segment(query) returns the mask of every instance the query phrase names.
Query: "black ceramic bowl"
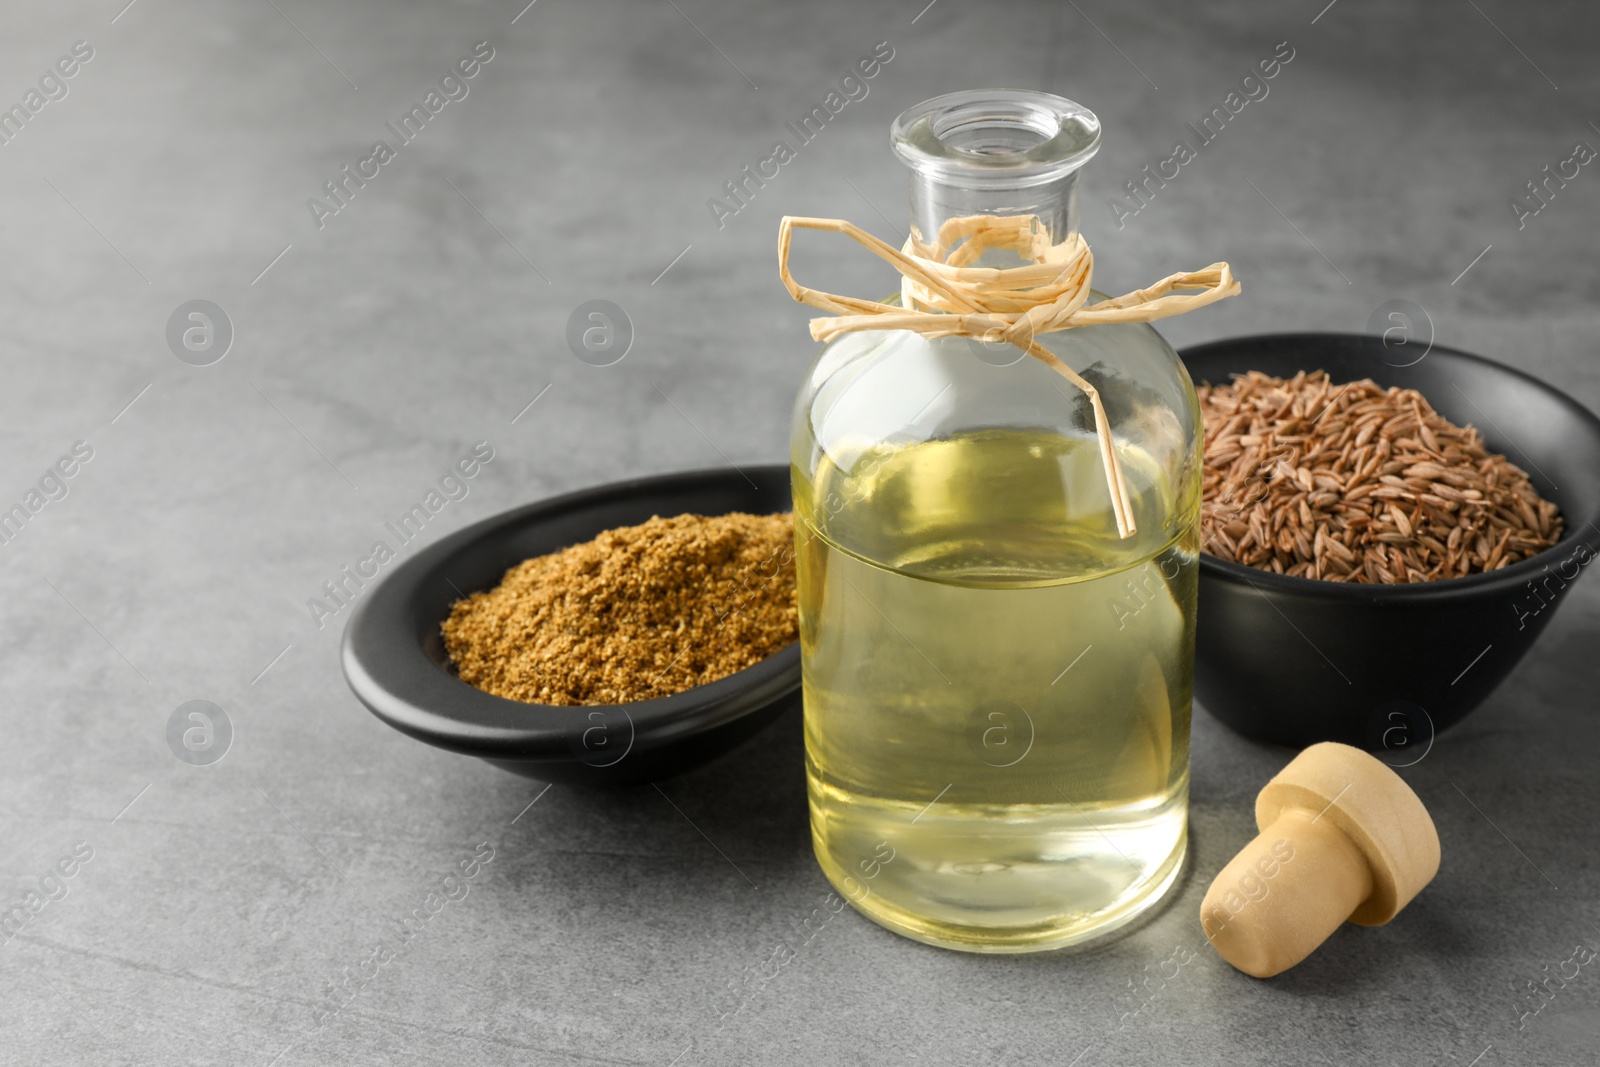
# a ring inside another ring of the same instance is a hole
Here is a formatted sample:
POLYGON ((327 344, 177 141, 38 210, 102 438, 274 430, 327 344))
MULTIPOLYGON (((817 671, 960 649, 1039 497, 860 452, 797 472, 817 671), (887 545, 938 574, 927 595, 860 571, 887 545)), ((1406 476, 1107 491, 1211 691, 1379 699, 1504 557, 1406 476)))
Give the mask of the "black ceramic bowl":
POLYGON ((1256 370, 1286 378, 1301 370, 1326 370, 1336 383, 1370 377, 1380 385, 1416 388, 1446 419, 1479 428, 1489 445, 1528 473, 1540 494, 1557 504, 1565 521, 1564 540, 1540 555, 1491 573, 1435 582, 1386 586, 1334 583, 1281 575, 1201 555, 1195 682, 1197 699, 1215 716, 1252 739, 1297 746, 1330 740, 1395 752, 1406 747, 1421 756, 1437 731, 1456 723, 1483 702, 1528 651, 1600 541, 1600 419, 1571 398, 1523 372, 1481 357, 1435 345, 1413 364, 1418 344, 1392 350, 1375 336, 1307 333, 1252 336, 1193 346, 1180 354, 1195 382, 1225 383, 1235 373, 1256 370))
POLYGON ((345 677, 358 698, 383 721, 410 736, 448 750, 475 756, 515 773, 552 782, 604 786, 632 784, 680 774, 735 747, 799 702, 800 668, 798 644, 724 679, 664 698, 612 706, 560 707, 513 701, 476 689, 453 674, 439 627, 460 595, 495 587, 508 568, 526 559, 587 541, 606 529, 679 514, 772 513, 791 509, 788 466, 770 465, 682 473, 610 484, 510 510, 448 535, 400 564, 367 593, 345 629, 342 656, 345 677))

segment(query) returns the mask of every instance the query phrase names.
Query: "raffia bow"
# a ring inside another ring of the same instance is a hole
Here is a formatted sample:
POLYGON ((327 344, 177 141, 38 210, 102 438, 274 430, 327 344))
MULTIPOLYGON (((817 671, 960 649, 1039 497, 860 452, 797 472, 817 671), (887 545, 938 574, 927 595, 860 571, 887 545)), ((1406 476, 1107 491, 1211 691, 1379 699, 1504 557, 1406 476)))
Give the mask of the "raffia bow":
POLYGON ((1066 377, 1089 398, 1119 536, 1129 538, 1137 529, 1106 413, 1096 388, 1035 339, 1040 334, 1082 326, 1149 321, 1187 312, 1241 292, 1226 262, 1215 263, 1201 270, 1170 275, 1148 288, 1089 305, 1094 258, 1085 240, 1077 234, 1056 245, 1035 216, 980 215, 951 219, 940 228, 937 245, 922 244, 914 233, 899 250, 842 219, 784 217, 779 226, 780 278, 794 300, 836 314, 810 320, 812 338, 826 342, 846 333, 867 330, 909 330, 929 339, 957 335, 1013 344, 1066 377), (788 263, 793 229, 841 232, 891 264, 902 275, 901 306, 816 291, 794 282, 788 263), (1030 264, 1010 269, 969 266, 989 249, 1013 250, 1030 264))

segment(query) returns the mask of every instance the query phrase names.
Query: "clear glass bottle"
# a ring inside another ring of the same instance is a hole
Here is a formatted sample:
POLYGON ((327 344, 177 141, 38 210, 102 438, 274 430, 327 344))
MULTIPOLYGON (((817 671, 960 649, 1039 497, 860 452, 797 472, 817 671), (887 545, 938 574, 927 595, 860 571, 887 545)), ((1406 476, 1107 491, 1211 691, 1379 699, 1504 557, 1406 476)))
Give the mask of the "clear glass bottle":
MULTIPOLYGON (((923 942, 976 951, 1007 952, 1062 947, 1108 932, 1155 903, 1177 876, 1185 852, 1200 472, 1198 405, 1184 366, 1154 328, 1140 322, 1051 332, 1038 340, 1101 391, 1134 510, 1137 534, 1119 537, 1086 397, 1061 375, 1013 346, 895 331, 848 333, 822 351, 797 398, 791 437, 810 810, 816 857, 837 890, 878 923, 923 942)), ((1096 116, 1069 100, 1030 91, 977 91, 935 98, 898 117, 892 148, 912 168, 912 236, 929 245, 949 218, 981 214, 1034 216, 1057 243, 1077 231, 1076 172, 1099 148, 1096 116)), ((989 251, 980 266, 1019 266, 1015 253, 989 251)))

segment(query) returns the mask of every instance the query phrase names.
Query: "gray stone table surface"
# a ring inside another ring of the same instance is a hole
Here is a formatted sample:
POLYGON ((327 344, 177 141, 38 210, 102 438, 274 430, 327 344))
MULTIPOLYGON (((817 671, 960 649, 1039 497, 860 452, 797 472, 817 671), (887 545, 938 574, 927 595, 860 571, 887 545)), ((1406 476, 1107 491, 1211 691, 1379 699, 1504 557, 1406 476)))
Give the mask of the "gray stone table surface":
MULTIPOLYGON (((1595 1063, 1600 972, 1587 966, 1538 1001, 1527 990, 1600 936, 1595 694, 1600 585, 1581 581, 1534 651, 1484 707, 1404 773, 1436 815, 1445 857, 1437 882, 1391 927, 1343 930, 1304 966, 1267 983, 1238 975, 1197 941, 1193 917, 1208 880, 1252 832, 1251 798, 1290 753, 1250 742, 1195 712, 1191 859, 1167 909, 1129 935, 1076 953, 979 958, 896 938, 849 910, 802 936, 827 887, 809 852, 798 716, 716 763, 661 785, 605 794, 542 785, 409 740, 368 715, 343 684, 336 651, 347 609, 316 619, 307 605, 480 440, 494 458, 426 528, 422 541, 521 502, 630 475, 783 458, 789 406, 813 347, 774 273, 780 214, 847 215, 884 234, 902 233, 907 178, 885 143, 895 113, 945 90, 996 85, 1054 90, 1096 108, 1109 132, 1086 178, 1084 223, 1113 291, 1226 257, 1246 295, 1162 327, 1174 344, 1282 328, 1362 331, 1385 300, 1419 304, 1439 341, 1511 361, 1600 408, 1594 249, 1600 178, 1592 166, 1537 201, 1525 185, 1600 139, 1595 10, 1577 2, 1067 4, 505 0, 320 4, 305 0, 17 0, 0 13, 0 106, 0 188, 0 505, 31 509, 0 549, 3 722, 0 845, 8 907, 41 892, 0 944, 0 1062, 124 1064, 1094 1064, 1595 1063), (747 203, 707 206, 882 41, 893 59, 747 203), (1143 201, 1111 201, 1283 42, 1294 57, 1192 162, 1143 201), (564 338, 572 309, 594 298, 625 308, 635 335, 625 360, 600 368, 575 359, 564 338), (168 719, 190 699, 223 707, 234 732, 224 760, 190 767, 168 748, 168 719), (475 876, 373 975, 372 952, 465 861, 475 876), (226 330, 169 347, 168 318, 199 298, 223 309, 226 330), (382 140, 395 151, 339 203, 323 190, 382 140), (409 144, 388 130, 437 87, 443 104, 409 144), (444 81, 477 48, 473 78, 444 81), (332 989, 358 973, 348 1006, 332 989)), ((838 292, 882 292, 884 269, 843 239, 815 238, 798 266, 838 292)))

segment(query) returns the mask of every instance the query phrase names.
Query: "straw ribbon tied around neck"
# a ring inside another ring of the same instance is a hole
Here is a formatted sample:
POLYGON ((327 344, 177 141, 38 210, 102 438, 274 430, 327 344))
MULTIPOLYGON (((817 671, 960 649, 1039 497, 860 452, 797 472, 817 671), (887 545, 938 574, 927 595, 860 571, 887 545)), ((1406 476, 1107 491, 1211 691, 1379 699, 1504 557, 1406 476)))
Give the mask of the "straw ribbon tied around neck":
POLYGON ((1014 345, 1064 376, 1089 398, 1118 533, 1125 539, 1137 530, 1106 413, 1096 388, 1036 340, 1038 335, 1082 326, 1150 321, 1191 311, 1241 292, 1226 262, 1215 263, 1199 271, 1175 273, 1144 289, 1089 305, 1094 256, 1080 234, 1056 245, 1034 216, 977 216, 952 219, 941 227, 936 246, 921 245, 914 233, 899 250, 844 220, 785 216, 779 230, 779 277, 794 300, 834 314, 810 320, 812 338, 825 342, 847 333, 866 330, 909 330, 927 338, 962 336, 1014 345), (794 281, 787 263, 794 229, 822 230, 845 234, 894 267, 902 277, 900 306, 812 290, 794 281), (970 266, 989 249, 1014 250, 1028 265, 1004 269, 970 266))

